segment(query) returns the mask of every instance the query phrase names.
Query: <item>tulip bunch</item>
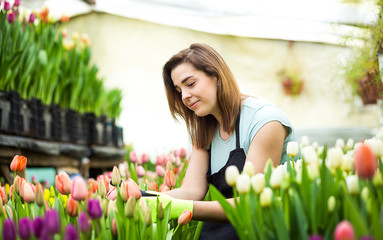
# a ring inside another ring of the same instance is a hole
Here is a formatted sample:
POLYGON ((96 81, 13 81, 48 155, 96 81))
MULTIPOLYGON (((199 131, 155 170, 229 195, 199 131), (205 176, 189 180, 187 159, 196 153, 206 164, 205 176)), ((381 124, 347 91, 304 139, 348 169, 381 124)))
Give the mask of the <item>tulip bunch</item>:
POLYGON ((270 161, 266 164, 264 172, 255 174, 251 162, 246 162, 242 173, 234 166, 228 167, 226 171, 226 181, 233 189, 235 194, 234 205, 229 204, 221 193, 214 187, 210 186, 211 198, 219 201, 233 226, 241 239, 379 239, 383 239, 383 231, 381 223, 383 216, 383 185, 382 178, 383 168, 382 164, 383 142, 377 139, 369 139, 355 145, 351 139, 346 144, 340 140, 331 148, 327 150, 325 146, 318 146, 317 142, 311 145, 307 142, 300 145, 296 142, 290 142, 287 146, 287 152, 290 157, 286 164, 274 167, 270 161), (298 153, 302 153, 297 161, 292 160, 298 153))
MULTIPOLYGON (((7 191, 5 187, 0 187, 0 231, 4 240, 27 239, 66 239, 70 240, 85 239, 192 239, 194 235, 195 224, 191 222, 191 212, 183 212, 178 219, 169 219, 171 206, 169 202, 164 207, 160 201, 156 206, 154 218, 152 215, 153 211, 145 199, 141 197, 141 191, 137 183, 130 178, 121 177, 120 170, 116 165, 112 172, 100 175, 96 179, 90 179, 86 181, 81 177, 77 176, 72 180, 66 172, 61 172, 55 176, 55 185, 45 189, 40 183, 31 183, 17 174, 25 169, 27 162, 27 157, 15 155, 10 166, 15 175, 14 182, 7 191)), ((158 197, 153 199, 159 201, 158 197)))

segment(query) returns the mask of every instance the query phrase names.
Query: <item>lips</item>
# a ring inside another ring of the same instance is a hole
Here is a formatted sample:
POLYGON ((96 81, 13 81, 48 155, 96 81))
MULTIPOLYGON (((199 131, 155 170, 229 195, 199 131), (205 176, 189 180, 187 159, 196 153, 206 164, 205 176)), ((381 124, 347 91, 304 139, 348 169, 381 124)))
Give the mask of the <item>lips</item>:
POLYGON ((199 103, 199 99, 198 101, 194 102, 188 106, 190 107, 188 108, 194 109, 197 105, 199 103))

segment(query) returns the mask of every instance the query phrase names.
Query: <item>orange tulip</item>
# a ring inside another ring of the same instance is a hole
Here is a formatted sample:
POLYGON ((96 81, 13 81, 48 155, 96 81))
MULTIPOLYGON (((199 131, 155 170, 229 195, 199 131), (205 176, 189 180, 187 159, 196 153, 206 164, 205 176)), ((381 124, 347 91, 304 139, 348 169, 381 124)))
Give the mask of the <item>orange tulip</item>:
POLYGON ((153 182, 149 182, 148 185, 148 190, 155 191, 159 192, 158 191, 158 187, 156 183, 157 182, 151 181, 153 182))
POLYGON ((181 214, 178 219, 178 224, 181 225, 185 225, 189 223, 192 218, 192 213, 189 209, 185 209, 187 210, 184 210, 181 214))
POLYGON ((165 192, 170 190, 170 188, 165 184, 161 184, 159 190, 161 192, 165 192))
POLYGON ((93 179, 92 180, 88 182, 89 188, 89 190, 93 193, 95 193, 98 189, 98 182, 93 179))
POLYGON ((13 172, 20 172, 24 170, 26 166, 27 160, 27 158, 23 156, 15 155, 11 163, 10 167, 13 172))
POLYGON ((63 195, 68 195, 70 192, 71 194, 72 183, 69 176, 66 172, 60 172, 55 178, 55 186, 58 192, 63 195))
POLYGON ((67 205, 66 209, 69 216, 73 217, 77 217, 78 215, 78 205, 79 205, 78 201, 77 201, 71 197, 69 197, 67 204, 67 205))
POLYGON ((363 143, 356 149, 355 150, 355 169, 359 177, 364 178, 372 178, 378 166, 377 158, 376 157, 369 146, 363 143))
POLYGON ((8 197, 6 193, 5 187, 0 187, 0 197, 3 203, 6 204, 7 204, 8 200, 8 197))
POLYGON ((114 236, 117 236, 118 232, 117 231, 116 221, 114 218, 112 221, 112 227, 111 225, 112 232, 114 236))
POLYGON ((176 182, 176 178, 174 172, 171 170, 167 170, 165 173, 164 179, 164 183, 171 189, 175 186, 176 182))

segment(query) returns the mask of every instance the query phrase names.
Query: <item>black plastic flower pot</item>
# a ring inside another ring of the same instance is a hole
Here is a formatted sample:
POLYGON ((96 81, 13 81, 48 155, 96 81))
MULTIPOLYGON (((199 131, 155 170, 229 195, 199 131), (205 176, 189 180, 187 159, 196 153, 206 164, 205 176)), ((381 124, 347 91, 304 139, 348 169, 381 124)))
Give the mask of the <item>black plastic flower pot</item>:
POLYGON ((86 132, 87 130, 87 135, 88 139, 87 140, 87 144, 92 145, 90 144, 94 144, 96 137, 97 134, 96 133, 95 121, 96 117, 94 113, 85 113, 85 119, 87 120, 83 120, 87 122, 87 127, 86 132))
POLYGON ((93 136, 92 143, 96 145, 100 145, 101 146, 106 145, 106 137, 105 139, 106 133, 106 117, 104 116, 97 117, 96 115, 95 120, 95 132, 93 136))
POLYGON ((20 101, 20 124, 18 131, 19 129, 19 134, 24 136, 31 137, 30 126, 30 120, 32 117, 32 112, 30 106, 29 101, 22 99, 20 101))
POLYGON ((122 148, 124 146, 123 139, 123 128, 119 126, 115 126, 113 129, 113 142, 114 146, 118 148, 122 148))
POLYGON ((15 134, 19 134, 20 130, 22 127, 22 122, 20 122, 21 118, 20 111, 20 94, 15 91, 10 91, 9 93, 10 107, 9 122, 8 127, 8 131, 11 133, 15 134))
POLYGON ((79 118, 78 119, 79 123, 78 126, 79 126, 77 130, 79 134, 77 141, 77 144, 88 145, 89 143, 88 138, 89 140, 89 130, 88 132, 89 127, 88 120, 85 114, 79 114, 79 118))
POLYGON ((59 108, 59 112, 60 116, 59 117, 60 127, 61 125, 60 140, 63 142, 69 142, 70 140, 68 130, 68 126, 67 121, 66 123, 67 117, 68 109, 59 108))
POLYGON ((115 119, 113 118, 106 118, 105 123, 105 132, 104 141, 107 146, 114 146, 113 137, 113 130, 115 127, 115 119))
POLYGON ((42 139, 48 140, 52 140, 53 139, 52 132, 52 117, 51 106, 43 105, 42 118, 43 127, 42 130, 42 139))
POLYGON ((40 99, 34 98, 32 98, 29 102, 30 109, 31 113, 31 117, 29 119, 29 130, 30 136, 35 138, 39 138, 39 139, 43 137, 41 132, 43 131, 42 120, 43 105, 40 99))
POLYGON ((60 141, 61 139, 61 132, 62 126, 61 128, 61 123, 60 116, 61 118, 60 111, 60 107, 56 104, 52 104, 50 105, 51 121, 51 128, 50 126, 51 134, 51 138, 56 141, 60 141))
POLYGON ((11 105, 8 92, 0 91, 0 131, 5 133, 9 131, 9 118, 11 109, 11 105))

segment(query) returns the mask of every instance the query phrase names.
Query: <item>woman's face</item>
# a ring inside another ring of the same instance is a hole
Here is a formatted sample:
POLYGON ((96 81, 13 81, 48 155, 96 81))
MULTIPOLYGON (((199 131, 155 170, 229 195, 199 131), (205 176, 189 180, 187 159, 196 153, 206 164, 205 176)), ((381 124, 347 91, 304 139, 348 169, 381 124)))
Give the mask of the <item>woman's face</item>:
POLYGON ((196 69, 192 64, 188 63, 182 63, 173 69, 171 73, 171 77, 174 85, 176 89, 181 95, 183 104, 191 110, 195 112, 196 115, 202 117, 211 114, 219 120, 220 113, 218 104, 217 95, 217 78, 208 76, 202 71, 196 69))

